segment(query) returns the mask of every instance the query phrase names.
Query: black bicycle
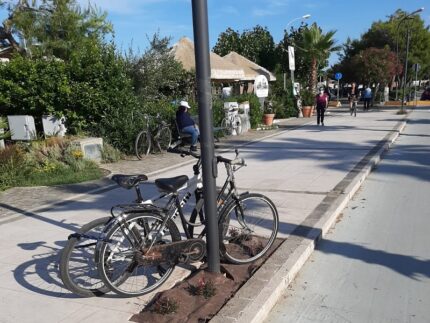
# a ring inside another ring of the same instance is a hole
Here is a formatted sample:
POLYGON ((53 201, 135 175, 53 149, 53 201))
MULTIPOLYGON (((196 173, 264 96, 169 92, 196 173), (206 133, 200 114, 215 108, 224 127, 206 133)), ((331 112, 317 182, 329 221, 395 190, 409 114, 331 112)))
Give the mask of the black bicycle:
MULTIPOLYGON (((206 248, 204 238, 206 233, 202 191, 200 156, 190 151, 171 150, 184 156, 191 155, 198 159, 194 167, 194 177, 181 176, 156 180, 155 184, 162 193, 156 200, 168 197, 167 203, 162 207, 155 206, 152 201, 143 201, 138 184, 147 179, 145 175, 115 178, 120 186, 127 188, 135 187, 138 197, 137 203, 115 206, 111 212, 113 217, 96 220, 83 227, 81 231, 70 236, 68 244, 63 252, 60 264, 60 270, 63 281, 68 289, 82 296, 90 296, 99 295, 111 290, 120 295, 129 297, 145 294, 157 288, 166 281, 178 263, 199 261, 204 257, 206 248), (195 194, 196 204, 188 221, 185 217, 183 209, 191 197, 191 191, 195 194), (182 240, 176 221, 181 221, 186 240, 182 240), (180 200, 179 194, 187 183, 190 187, 180 200), (202 228, 197 234, 198 227, 202 228)), ((217 197, 221 255, 226 260, 233 263, 247 263, 262 257, 272 245, 276 237, 279 225, 278 214, 273 202, 263 195, 251 193, 238 194, 235 185, 234 172, 245 165, 245 161, 237 156, 233 160, 218 156, 217 161, 225 165, 227 172, 227 178, 217 197)))
POLYGON ((142 117, 145 119, 145 125, 144 129, 137 136, 135 142, 135 153, 138 159, 142 159, 148 155, 152 147, 156 147, 160 152, 166 151, 169 147, 171 143, 172 136, 170 128, 168 123, 163 120, 160 120, 160 113, 154 118, 146 114, 142 117), (153 125, 156 123, 156 126, 153 125))

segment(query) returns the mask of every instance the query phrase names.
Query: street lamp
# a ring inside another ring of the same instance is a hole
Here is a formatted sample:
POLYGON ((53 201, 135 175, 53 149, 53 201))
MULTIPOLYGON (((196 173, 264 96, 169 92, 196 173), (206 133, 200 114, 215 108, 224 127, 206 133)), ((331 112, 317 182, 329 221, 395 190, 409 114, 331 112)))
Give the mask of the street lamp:
MULTIPOLYGON (((410 38, 410 28, 409 19, 410 19, 416 14, 421 12, 425 9, 423 7, 418 9, 413 12, 406 15, 399 21, 397 28, 397 36, 398 36, 399 28, 401 24, 405 21, 407 21, 407 28, 406 47, 405 64, 403 76, 402 94, 401 113, 405 112, 404 111, 405 95, 405 88, 407 79, 408 65, 409 48, 410 38)), ((397 61, 398 59, 398 39, 399 37, 397 37, 397 61)))
MULTIPOLYGON (((287 31, 287 27, 292 23, 295 21, 299 20, 303 20, 302 21, 311 17, 311 15, 309 14, 305 14, 305 15, 293 19, 286 24, 285 30, 287 31)), ((286 90, 286 73, 283 74, 284 80, 284 90, 286 90)), ((294 71, 291 71, 293 86, 293 90, 294 88, 294 71)))
POLYGON ((303 15, 303 16, 292 19, 291 21, 287 23, 286 27, 287 29, 288 25, 295 21, 300 19, 303 20, 310 18, 312 16, 309 14, 305 14, 307 15, 303 15))

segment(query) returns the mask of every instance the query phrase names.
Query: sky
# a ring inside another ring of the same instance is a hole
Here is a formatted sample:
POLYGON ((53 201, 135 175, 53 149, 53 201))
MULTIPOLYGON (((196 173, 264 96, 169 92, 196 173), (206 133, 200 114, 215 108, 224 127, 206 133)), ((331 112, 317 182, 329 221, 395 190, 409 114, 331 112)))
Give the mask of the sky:
MULTIPOLYGON (((214 46, 220 33, 224 31, 229 27, 240 32, 246 29, 251 29, 258 24, 267 27, 274 39, 275 43, 279 42, 283 35, 286 25, 292 20, 307 14, 312 15, 306 22, 311 23, 315 22, 326 32, 330 30, 336 30, 335 38, 340 46, 348 37, 355 39, 368 30, 373 22, 379 20, 386 20, 387 16, 399 9, 411 12, 428 4, 428 0, 364 0, 356 1, 332 0, 207 0, 208 6, 210 48, 214 46)), ((115 33, 115 40, 118 46, 125 50, 131 46, 136 50, 143 51, 148 45, 148 40, 154 33, 159 32, 161 36, 172 36, 172 45, 183 36, 193 39, 192 13, 191 0, 90 0, 92 4, 108 13, 108 19, 113 24, 115 33)), ((426 25, 430 25, 430 5, 420 14, 426 25)), ((337 60, 337 55, 333 54, 329 61, 332 66, 337 60)), ((289 26, 299 27, 300 23, 300 19, 293 21, 289 26)), ((87 5, 89 0, 76 0, 82 5, 87 5)))

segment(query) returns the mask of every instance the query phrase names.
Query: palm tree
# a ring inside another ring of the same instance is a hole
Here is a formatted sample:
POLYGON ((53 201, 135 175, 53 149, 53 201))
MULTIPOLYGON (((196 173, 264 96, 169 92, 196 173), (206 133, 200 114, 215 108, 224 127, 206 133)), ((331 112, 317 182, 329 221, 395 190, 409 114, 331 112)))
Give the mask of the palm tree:
POLYGON ((335 41, 333 37, 336 32, 334 29, 324 34, 321 29, 316 23, 313 23, 310 28, 305 28, 302 33, 302 36, 299 42, 296 46, 306 55, 310 62, 311 76, 309 82, 309 88, 315 91, 316 90, 317 78, 318 65, 323 62, 327 60, 332 52, 338 51, 342 48, 339 46, 335 46, 335 41))

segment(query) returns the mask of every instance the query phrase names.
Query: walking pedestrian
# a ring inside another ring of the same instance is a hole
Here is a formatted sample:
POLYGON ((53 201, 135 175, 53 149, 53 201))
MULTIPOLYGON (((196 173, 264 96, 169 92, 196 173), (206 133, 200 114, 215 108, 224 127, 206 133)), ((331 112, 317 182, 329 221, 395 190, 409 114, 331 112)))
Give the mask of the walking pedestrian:
POLYGON ((353 103, 354 101, 358 101, 360 95, 358 87, 356 83, 354 82, 352 82, 350 90, 348 92, 348 98, 350 109, 351 111, 352 109, 353 103))
POLYGON ((369 85, 367 85, 364 91, 364 111, 368 111, 370 106, 370 104, 372 97, 372 91, 369 85))
POLYGON ((188 110, 190 107, 187 101, 181 101, 176 114, 176 120, 179 130, 182 132, 191 134, 191 145, 190 150, 194 151, 198 150, 196 145, 199 137, 199 130, 193 119, 189 116, 188 110))
POLYGON ((316 96, 315 101, 316 101, 317 119, 317 125, 321 125, 324 126, 324 113, 328 106, 328 95, 324 92, 324 88, 320 88, 319 92, 316 96))

